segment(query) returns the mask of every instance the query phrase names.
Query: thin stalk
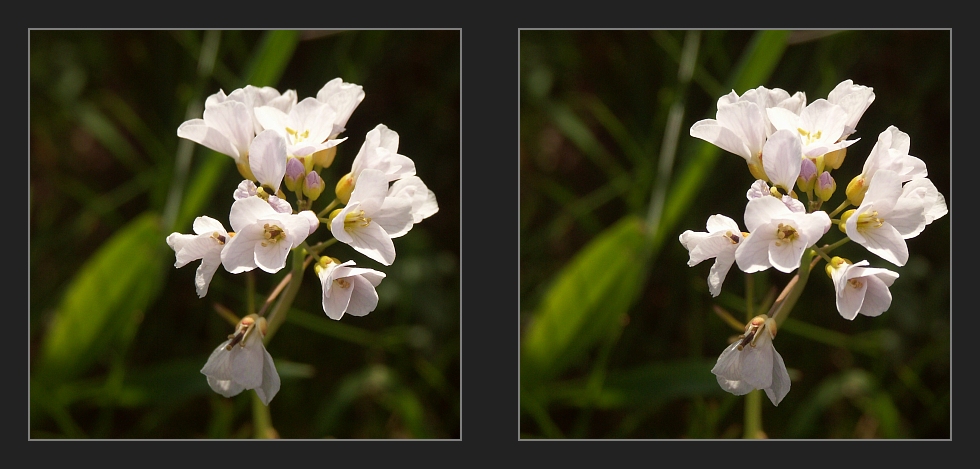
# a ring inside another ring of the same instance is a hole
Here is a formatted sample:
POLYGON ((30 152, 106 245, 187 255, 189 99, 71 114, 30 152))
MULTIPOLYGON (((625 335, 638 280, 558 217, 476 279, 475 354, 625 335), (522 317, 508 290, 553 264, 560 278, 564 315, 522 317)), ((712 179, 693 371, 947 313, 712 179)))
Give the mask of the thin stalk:
POLYGON ((312 256, 305 256, 302 247, 293 251, 293 264, 291 272, 287 275, 291 277, 274 310, 269 314, 268 321, 268 328, 264 340, 267 345, 280 325, 285 321, 286 313, 290 309, 302 283, 302 274, 305 268, 312 260, 312 256))
POLYGON ((254 438, 259 439, 270 439, 278 437, 276 432, 272 426, 271 421, 271 415, 268 407, 261 401, 256 393, 252 391, 251 395, 252 403, 252 413, 254 432, 254 438))
POLYGON ((340 202, 339 200, 335 198, 331 203, 327 205, 324 209, 317 213, 317 217, 322 217, 328 214, 330 210, 337 206, 340 202))
POLYGON ((849 206, 850 204, 849 200, 844 200, 839 207, 837 207, 834 211, 829 214, 827 215, 832 218, 849 206))
POLYGON ((763 390, 756 389, 746 394, 745 403, 744 428, 743 439, 759 439, 762 433, 762 420, 761 416, 762 410, 762 400, 763 390))

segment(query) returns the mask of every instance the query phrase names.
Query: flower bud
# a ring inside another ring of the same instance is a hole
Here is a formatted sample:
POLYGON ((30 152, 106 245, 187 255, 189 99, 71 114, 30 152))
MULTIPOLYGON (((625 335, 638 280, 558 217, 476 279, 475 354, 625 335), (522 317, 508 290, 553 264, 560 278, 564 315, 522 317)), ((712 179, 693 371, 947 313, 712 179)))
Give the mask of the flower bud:
POLYGON ((814 189, 817 196, 821 201, 828 201, 833 195, 836 189, 836 183, 828 171, 824 171, 817 179, 814 189))
POLYGON ((284 184, 289 191, 296 191, 298 187, 298 183, 305 177, 306 173, 303 163, 296 158, 288 158, 285 175, 284 176, 284 184))
POLYGON ((817 177, 817 168, 813 160, 809 158, 804 158, 802 161, 800 174, 798 178, 797 184, 801 191, 809 193, 813 189, 813 185, 817 177))
POLYGON ((327 219, 327 226, 332 229, 332 222, 335 217, 344 209, 340 208, 337 208, 332 211, 329 215, 327 219))
POLYGON ((336 196, 339 201, 344 204, 348 203, 355 184, 354 179, 351 173, 348 173, 340 178, 336 186, 335 191, 336 196))
POLYGON ((846 211, 841 215, 840 222, 838 225, 839 230, 846 234, 846 230, 845 225, 850 216, 852 216, 857 209, 851 209, 846 211))
POLYGON ((310 171, 305 177, 302 189, 304 195, 311 200, 316 200, 323 191, 325 187, 325 183, 316 171, 310 171))
POLYGON ((329 167, 334 160, 336 153, 337 146, 334 146, 317 152, 312 155, 313 163, 316 166, 323 168, 329 167))
POLYGON ((856 206, 860 206, 867 191, 866 179, 863 174, 861 174, 852 179, 849 183, 846 189, 846 194, 850 203, 856 206))
POLYGON ((840 268, 844 264, 853 264, 850 260, 836 256, 834 256, 831 260, 825 267, 826 272, 829 278, 833 278, 832 273, 836 270, 840 268))
POLYGON ((834 169, 838 169, 843 162, 846 155, 846 147, 833 151, 824 155, 825 166, 834 169))

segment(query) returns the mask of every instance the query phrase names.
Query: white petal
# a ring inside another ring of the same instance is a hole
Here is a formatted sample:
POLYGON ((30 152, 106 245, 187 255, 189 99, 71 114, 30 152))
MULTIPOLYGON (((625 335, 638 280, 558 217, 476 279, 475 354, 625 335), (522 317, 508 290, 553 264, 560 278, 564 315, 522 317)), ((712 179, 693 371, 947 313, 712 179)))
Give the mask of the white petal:
POLYGON ((719 108, 716 114, 719 123, 733 131, 743 141, 749 152, 749 157, 754 156, 763 151, 763 147, 766 142, 768 127, 761 109, 755 103, 740 101, 733 104, 719 108))
POLYGON ((789 273, 797 269, 800 265, 802 255, 807 246, 807 244, 801 237, 791 242, 782 241, 778 243, 772 242, 769 246, 769 263, 778 270, 785 273, 789 273))
POLYGON ((740 353, 742 377, 743 381, 757 389, 764 389, 770 387, 772 382, 773 362, 774 349, 771 341, 763 330, 762 336, 757 338, 755 346, 750 345, 746 345, 740 353))
MULTIPOLYGON (((878 316, 888 309, 892 301, 892 296, 888 287, 882 277, 888 278, 890 284, 899 274, 886 270, 878 275, 870 275, 863 277, 866 285, 866 292, 864 302, 859 312, 860 314, 873 317, 878 316)), ((877 269, 865 269, 868 270, 879 270, 877 269)))
POLYGON ((283 240, 278 242, 259 242, 255 244, 255 264, 264 271, 270 273, 275 273, 285 267, 285 261, 291 247, 287 240, 283 240))
POLYGON ((220 250, 210 253, 202 259, 202 263, 197 269, 195 277, 195 285, 197 294, 202 298, 206 296, 210 282, 219 265, 221 265, 220 250))
POLYGON ((196 218, 193 224, 193 229, 196 234, 210 234, 214 232, 217 232, 222 235, 227 236, 227 232, 219 221, 207 216, 201 216, 196 218))
POLYGON ((360 204, 360 209, 371 215, 380 208, 384 202, 388 192, 388 180, 382 172, 374 169, 365 169, 358 177, 349 200, 360 204))
POLYGON ((735 260, 734 252, 726 252, 725 254, 717 257, 709 272, 708 279, 709 291, 713 297, 717 297, 720 293, 721 287, 727 274, 735 260))
POLYGON ((263 403, 268 406, 270 402, 279 391, 281 384, 280 378, 275 367, 272 357, 263 347, 262 350, 264 358, 262 370, 262 381, 261 386, 255 388, 255 392, 263 403))
POLYGON ((261 219, 273 217, 277 212, 265 201, 258 197, 249 197, 243 199, 237 200, 232 204, 229 217, 230 224, 235 232, 241 231, 246 227, 261 219))
POLYGON ((752 233, 740 243, 735 253, 735 258, 740 270, 747 273, 751 273, 765 270, 772 266, 769 259, 769 247, 771 242, 775 240, 775 228, 767 225, 752 233))
POLYGON ((761 198, 749 200, 746 206, 744 217, 747 229, 750 233, 755 231, 761 226, 769 223, 774 219, 791 217, 793 212, 780 200, 774 197, 763 197, 761 198))
POLYGON ((210 387, 216 392, 225 397, 232 397, 242 392, 245 388, 239 384, 229 380, 219 380, 210 376, 207 376, 207 381, 210 387))
POLYGON ((778 130, 769 137, 763 148, 763 163, 764 169, 772 184, 780 186, 788 191, 793 189, 800 174, 802 159, 802 146, 799 134, 789 130, 778 130))
POLYGON ((721 378, 732 381, 737 381, 742 379, 741 363, 739 356, 740 351, 737 348, 739 342, 735 342, 726 347, 720 355, 711 371, 714 374, 721 378))
POLYGON ((227 101, 210 107, 206 107, 203 113, 203 119, 208 127, 215 129, 227 138, 230 143, 236 150, 236 158, 246 153, 254 135, 254 126, 247 107, 243 103, 235 101, 227 101))
POLYGON ((772 385, 764 390, 774 406, 777 406, 789 391, 791 383, 784 361, 779 353, 773 349, 774 357, 772 375, 772 385))
POLYGON ((249 163, 251 171, 259 183, 271 187, 274 194, 278 191, 284 176, 287 162, 285 140, 280 134, 273 130, 265 130, 255 137, 250 146, 249 153, 249 163))
POLYGON ((907 262, 909 255, 907 244, 898 231, 889 224, 885 222, 881 227, 868 229, 863 232, 864 242, 859 243, 873 253, 898 266, 903 266, 907 262))
POLYGON ((226 243, 224 248, 221 252, 221 263, 227 271, 233 274, 241 273, 255 269, 257 266, 255 262, 255 246, 264 240, 264 228, 256 224, 253 224, 240 231, 226 243))
POLYGON ((412 207, 411 203, 411 199, 392 197, 386 197, 383 202, 382 206, 372 214, 372 221, 376 223, 380 226, 388 233, 390 238, 396 238, 402 236, 410 231, 414 224, 414 218, 411 211, 412 207))
POLYGON ((217 347, 212 353, 204 366, 201 370, 201 373, 219 380, 231 380, 233 374, 231 368, 230 353, 225 348, 231 340, 227 340, 217 347))
POLYGON ((394 261, 395 255, 395 251, 393 243, 387 232, 377 224, 373 223, 369 223, 368 225, 348 232, 352 239, 349 244, 357 251, 385 265, 389 265, 394 261))
POLYGON ((735 234, 742 232, 734 220, 724 215, 716 214, 708 217, 706 224, 707 231, 710 233, 719 232, 731 231, 735 234))
POLYGON ((374 310, 377 306, 379 298, 374 285, 368 280, 359 275, 355 275, 347 278, 351 283, 351 295, 347 313, 354 316, 364 316, 374 310))
POLYGON ((693 124, 690 130, 690 136, 709 142, 726 151, 742 157, 747 161, 752 157, 751 151, 748 147, 736 133, 720 124, 719 122, 713 119, 704 119, 693 124))

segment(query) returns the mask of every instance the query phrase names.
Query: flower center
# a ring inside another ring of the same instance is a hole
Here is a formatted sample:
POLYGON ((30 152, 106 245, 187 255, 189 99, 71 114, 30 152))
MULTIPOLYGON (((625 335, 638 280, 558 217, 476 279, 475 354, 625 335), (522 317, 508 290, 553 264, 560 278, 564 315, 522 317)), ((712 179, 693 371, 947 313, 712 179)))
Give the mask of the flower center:
POLYGON ((730 243, 734 245, 739 243, 741 239, 741 235, 740 234, 736 234, 732 233, 729 229, 729 231, 726 231, 726 238, 728 239, 730 243))
POLYGON ((884 224, 884 219, 878 217, 878 211, 871 211, 873 212, 860 214, 855 225, 860 232, 864 232, 869 229, 879 228, 884 224))
POLYGON ((287 127, 285 128, 288 138, 290 144, 296 144, 301 142, 308 138, 310 133, 308 129, 299 132, 291 128, 287 127))
POLYGON ((215 239, 220 245, 224 245, 226 241, 226 238, 218 232, 213 232, 211 236, 211 238, 215 239))
POLYGON ((371 221, 371 217, 366 217, 363 210, 350 211, 345 217, 344 222, 344 227, 346 231, 352 231, 369 225, 371 221))
POLYGON ((264 224, 264 231, 263 235, 266 241, 264 241, 260 244, 264 247, 270 245, 268 244, 276 243, 286 238, 285 232, 282 228, 277 225, 264 224))
POLYGON ((849 281, 848 279, 848 284, 853 288, 858 289, 863 288, 864 284, 861 280, 857 279, 850 279, 849 281))
POLYGON ((345 289, 350 287, 351 283, 345 279, 341 278, 342 279, 335 279, 334 282, 341 288, 345 289))
POLYGON ((814 134, 809 131, 798 127, 798 131, 802 137, 804 146, 817 141, 822 137, 822 131, 817 130, 814 134))
POLYGON ((777 226, 776 241, 776 245, 780 246, 784 243, 791 243, 799 237, 799 235, 795 228, 791 225, 781 223, 777 226))

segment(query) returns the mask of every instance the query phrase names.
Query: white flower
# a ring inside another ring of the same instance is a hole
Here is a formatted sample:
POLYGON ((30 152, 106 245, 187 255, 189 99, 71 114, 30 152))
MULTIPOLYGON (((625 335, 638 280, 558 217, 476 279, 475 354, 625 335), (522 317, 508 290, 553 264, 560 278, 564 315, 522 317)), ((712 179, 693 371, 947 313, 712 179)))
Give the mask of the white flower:
POLYGON ((242 319, 231 336, 214 350, 201 371, 207 378, 208 383, 214 391, 226 397, 231 397, 246 389, 253 389, 266 407, 280 389, 280 379, 271 356, 266 350, 262 340, 265 334, 266 324, 265 318, 249 315, 242 319))
POLYGON ((317 100, 330 105, 337 113, 334 122, 335 136, 344 130, 347 122, 352 113, 364 98, 365 94, 361 86, 351 83, 347 83, 338 77, 326 83, 318 92, 316 96, 317 100))
POLYGON ((387 177, 381 171, 374 169, 367 169, 362 172, 346 206, 333 216, 330 228, 335 238, 349 245, 363 254, 385 265, 390 265, 396 256, 392 239, 403 235, 410 230, 414 222, 411 198, 403 196, 387 197, 388 187, 387 177))
POLYGON ((773 197, 764 197, 748 201, 745 212, 745 223, 750 234, 740 245, 736 251, 735 258, 740 269, 748 274, 774 267, 778 270, 788 273, 799 267, 803 251, 817 242, 829 229, 831 222, 826 213, 822 211, 807 214, 792 212, 785 204, 773 197))
POLYGON ((257 87, 248 85, 243 88, 236 89, 230 94, 226 96, 222 90, 206 98, 205 107, 231 100, 243 103, 248 110, 252 120, 255 135, 265 130, 255 117, 254 108, 262 106, 271 106, 288 113, 297 101, 297 93, 293 90, 288 90, 282 94, 273 87, 257 87))
POLYGON ((315 270, 320 280, 323 292, 322 305, 327 316, 338 321, 345 313, 356 316, 365 316, 377 307, 379 297, 375 288, 385 277, 384 273, 372 269, 351 267, 356 263, 349 261, 340 264, 327 257, 322 257, 320 262, 315 266, 315 270))
POLYGON ((753 318, 746 326, 745 332, 722 352, 711 372, 715 375, 720 386, 725 390, 736 395, 744 395, 755 389, 764 389, 771 402, 777 406, 789 391, 791 383, 782 357, 774 348, 772 341, 776 334, 776 322, 764 315, 753 318))
POLYGON ((175 267, 179 268, 194 260, 201 259, 201 263, 196 272, 195 283, 197 294, 203 298, 207 293, 210 281, 221 262, 221 253, 230 236, 219 221, 206 216, 196 217, 193 225, 194 235, 181 234, 174 232, 167 237, 167 243, 175 252, 176 258, 175 267))
POLYGON ((270 195, 277 194, 285 174, 287 161, 286 150, 286 141, 280 134, 273 130, 264 130, 255 137, 250 145, 249 151, 250 155, 249 166, 255 178, 260 184, 272 189, 270 195))
POLYGON ((857 124, 863 114, 875 99, 873 88, 861 85, 856 85, 849 78, 838 84, 829 94, 827 100, 831 103, 841 106, 847 114, 847 118, 842 138, 845 138, 855 132, 857 124))
POLYGON ((399 134, 382 124, 380 124, 366 134, 365 140, 353 161, 351 175, 355 184, 359 176, 364 170, 373 169, 381 171, 385 175, 387 183, 405 177, 414 175, 416 170, 414 162, 408 157, 397 153, 399 142, 399 134))
POLYGON ((252 270, 257 267, 269 273, 274 273, 283 268, 288 252, 302 243, 311 232, 311 223, 308 215, 289 214, 277 212, 265 201, 257 197, 250 197, 235 201, 232 205, 229 220, 236 234, 227 244, 220 257, 225 269, 234 274, 252 270))
POLYGON ((224 100, 205 107, 203 114, 203 119, 192 119, 184 122, 178 127, 177 132, 178 137, 188 139, 220 153, 227 155, 233 158, 239 167, 247 167, 248 148, 255 134, 255 130, 249 108, 244 103, 234 100, 224 100))
POLYGON ((693 124, 689 135, 709 142, 729 152, 744 157, 753 176, 760 179, 766 179, 762 163, 761 156, 766 140, 775 130, 765 110, 771 107, 777 107, 798 115, 806 102, 805 94, 798 92, 792 96, 782 89, 776 88, 771 90, 761 86, 745 92, 742 96, 738 96, 734 90, 717 101, 716 119, 704 119, 693 124))
POLYGON ((394 182, 389 189, 387 197, 406 197, 411 199, 411 212, 414 219, 414 223, 418 223, 438 212, 438 205, 434 193, 428 189, 421 179, 416 176, 408 176, 394 182))
POLYGON ((723 215, 717 214, 709 217, 706 224, 707 232, 694 232, 690 230, 685 231, 679 236, 679 240, 689 252, 689 266, 694 266, 707 259, 716 258, 710 270, 708 278, 709 291, 714 298, 719 295, 723 281, 735 260, 735 252, 743 238, 743 234, 734 220, 723 215))
POLYGON ((899 277, 898 273, 886 269, 865 267, 869 265, 868 261, 864 260, 854 264, 839 257, 834 257, 826 268, 832 279, 836 290, 836 304, 838 310, 844 319, 852 320, 859 314, 870 316, 878 316, 889 308, 892 300, 892 296, 888 288, 899 277))
POLYGON ((343 130, 335 125, 337 114, 333 107, 314 98, 310 97, 301 101, 290 109, 288 113, 271 106, 262 106, 254 109, 256 118, 264 128, 276 131, 286 140, 286 154, 291 157, 303 157, 335 146, 347 139, 330 138, 343 130))
POLYGON ((816 157, 849 146, 859 140, 841 140, 848 120, 848 114, 843 108, 824 99, 818 99, 805 107, 799 115, 782 108, 767 108, 768 117, 776 129, 783 129, 791 131, 799 135, 803 146, 803 154, 808 157, 816 157))
POLYGON ((942 196, 928 178, 922 178, 909 182, 907 190, 902 187, 901 178, 896 172, 889 170, 878 170, 873 177, 861 204, 857 209, 845 213, 844 229, 847 236, 873 253, 898 266, 902 266, 908 261, 909 253, 905 240, 917 236, 927 224, 947 213, 946 205, 942 196))

